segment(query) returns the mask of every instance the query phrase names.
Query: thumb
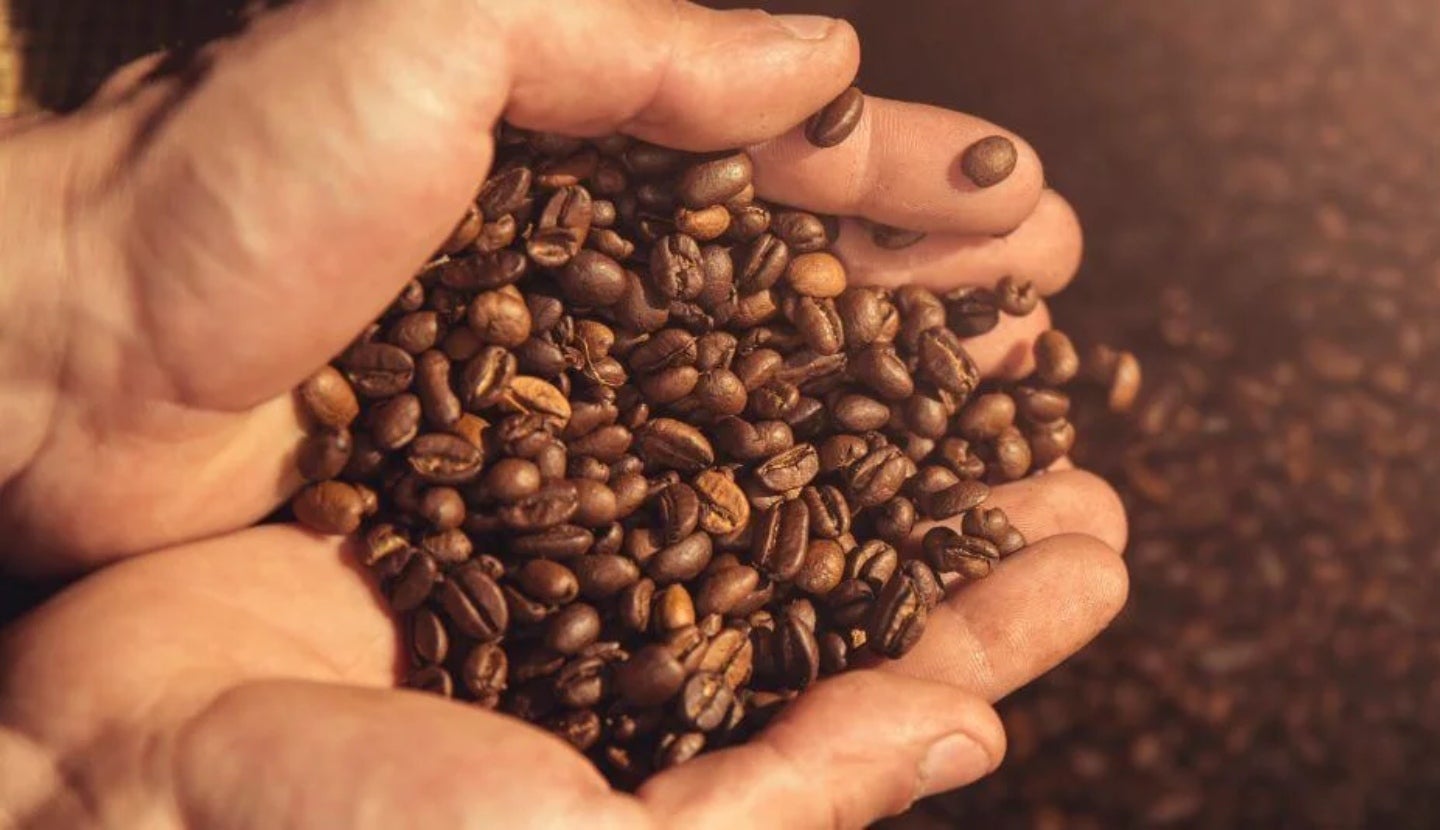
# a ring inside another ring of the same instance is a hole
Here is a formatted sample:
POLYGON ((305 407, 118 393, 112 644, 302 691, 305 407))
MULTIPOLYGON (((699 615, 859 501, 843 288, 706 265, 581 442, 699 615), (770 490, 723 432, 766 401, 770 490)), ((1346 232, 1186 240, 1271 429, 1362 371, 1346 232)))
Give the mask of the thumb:
POLYGON ((994 710, 978 698, 946 685, 860 670, 825 681, 797 698, 766 731, 748 744, 699 757, 648 782, 638 794, 663 818, 662 825, 707 828, 770 826, 792 828, 858 828, 902 811, 919 798, 968 784, 992 771, 1004 753, 1004 731, 994 710))
POLYGON ((738 146, 784 131, 824 104, 853 78, 859 51, 849 25, 827 19, 773 17, 756 12, 717 12, 675 0, 530 0, 524 3, 447 0, 418 4, 373 0, 315 0, 263 17, 245 37, 213 47, 189 80, 157 106, 153 97, 135 96, 130 173, 106 200, 140 310, 135 325, 162 364, 149 392, 212 408, 243 409, 288 389, 345 345, 364 322, 378 313, 451 228, 492 160, 491 127, 504 111, 521 126, 590 135, 621 129, 647 139, 695 149, 738 146))

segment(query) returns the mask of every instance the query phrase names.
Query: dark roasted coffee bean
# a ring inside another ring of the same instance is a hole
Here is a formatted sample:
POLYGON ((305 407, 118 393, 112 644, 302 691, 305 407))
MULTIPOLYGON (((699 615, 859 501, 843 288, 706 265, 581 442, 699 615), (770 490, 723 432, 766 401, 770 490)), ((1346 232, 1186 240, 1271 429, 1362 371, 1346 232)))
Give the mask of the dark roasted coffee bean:
POLYGON ((419 398, 413 394, 405 393, 387 399, 379 403, 370 413, 370 433, 374 445, 381 450, 390 451, 397 450, 407 445, 418 435, 422 417, 422 408, 419 398))
MULTIPOLYGON (((985 476, 986 464, 975 453, 967 440, 952 436, 942 440, 936 450, 937 459, 958 478, 977 479, 985 476)), ((1011 434, 1010 429, 1002 432, 1001 437, 1011 434)))
POLYGON ((387 331, 386 340, 413 355, 417 355, 433 347, 438 341, 440 330, 438 315, 433 311, 417 311, 399 318, 387 331))
POLYGON ((504 596, 495 581, 475 567, 462 567, 441 582, 435 590, 438 600, 451 623, 461 632, 483 642, 492 642, 499 639, 508 628, 509 616, 504 596))
POLYGON ((431 350, 423 353, 416 359, 416 375, 414 384, 426 421, 432 426, 443 429, 454 423, 464 414, 461 402, 450 386, 451 362, 441 351, 431 350))
POLYGON ((302 477, 307 481, 314 482, 335 478, 344 471, 350 459, 353 448, 353 440, 350 432, 342 427, 338 431, 326 428, 307 436, 297 452, 296 465, 302 477))
POLYGON ((614 491, 605 484, 594 480, 580 479, 573 482, 576 489, 577 501, 577 510, 570 520, 575 524, 589 528, 601 527, 609 524, 618 518, 618 502, 614 491))
POLYGON ((1027 541, 1021 531, 1012 526, 1006 529, 995 543, 998 551, 1002 558, 1010 556, 1026 547, 1027 541))
POLYGON ((552 559, 571 559, 582 556, 590 550, 594 543, 594 534, 585 528, 571 524, 559 524, 525 535, 513 537, 510 541, 510 552, 518 556, 533 557, 542 557, 552 559))
POLYGON ((753 168, 749 155, 743 152, 739 152, 694 164, 681 173, 676 192, 687 208, 700 209, 725 203, 750 185, 753 174, 753 168))
POLYGON ((592 606, 586 603, 575 602, 566 606, 548 620, 543 640, 544 646, 550 650, 563 655, 575 655, 598 639, 601 628, 601 621, 598 611, 592 606))
POLYGON ((634 707, 648 707, 661 705, 678 694, 686 679, 685 669, 671 651, 663 645, 651 644, 643 647, 616 668, 614 675, 616 690, 625 701, 634 707))
POLYGON ((959 164, 960 172, 980 189, 988 188, 999 184, 1009 177, 1014 170, 1018 160, 1018 152, 1014 143, 1004 136, 992 135, 973 143, 962 153, 959 164))
POLYGON ((922 589, 909 572, 901 571, 893 576, 878 595, 867 629, 867 639, 870 647, 886 657, 897 659, 912 649, 923 633, 928 616, 928 607, 925 600, 927 587, 922 589))
POLYGON ((851 524, 851 511, 847 500, 838 488, 827 484, 815 486, 807 486, 801 491, 800 499, 805 505, 809 513, 809 525, 812 535, 825 539, 835 539, 849 532, 851 524))
POLYGON ((1033 454, 1029 444, 1017 428, 1012 426, 1006 429, 994 439, 991 448, 994 458, 993 464, 988 465, 989 470, 1003 481, 1017 480, 1029 472, 1033 463, 1033 454))
POLYGON ((1036 375, 1041 382, 1049 386, 1061 386, 1068 383, 1076 377, 1080 368, 1080 361, 1074 345, 1064 333, 1054 330, 1043 332, 1036 340, 1034 346, 1034 352, 1036 363, 1036 375))
POLYGON ((785 688, 804 690, 817 679, 819 672, 819 648, 812 626, 807 625, 805 620, 793 615, 786 615, 779 623, 773 637, 775 657, 781 685, 785 688))
POLYGON ((504 505, 497 512, 499 517, 507 526, 520 530, 538 530, 553 527, 569 521, 579 508, 579 499, 575 485, 571 482, 561 480, 546 484, 534 493, 504 505))
POLYGON ((996 392, 978 396, 973 399, 962 408, 956 418, 956 428, 963 437, 975 442, 991 440, 997 437, 1014 422, 1016 411, 1015 400, 1005 393, 996 392))
POLYGON ((848 88, 807 121, 805 131, 806 138, 813 145, 820 148, 833 147, 841 143, 852 134, 860 122, 864 111, 865 97, 858 87, 853 86, 848 88))
POLYGON ((891 342, 899 329, 899 316, 895 307, 879 289, 864 287, 850 286, 835 300, 849 346, 856 348, 875 343, 891 342))
POLYGON ((476 238, 472 244, 473 249, 482 254, 492 254, 506 248, 515 241, 519 228, 514 215, 506 215, 493 222, 488 222, 482 225, 476 238))
POLYGON ((792 259, 786 271, 786 280, 791 289, 800 295, 817 298, 836 298, 845 290, 847 282, 846 270, 840 260, 831 253, 821 251, 801 254, 792 259))
POLYGON ((755 474, 759 481, 774 492, 783 492, 806 486, 819 472, 819 460, 817 452, 813 445, 807 443, 795 446, 766 460, 756 468, 755 474))
POLYGON ((592 197, 583 187, 571 186, 558 189, 550 198, 534 231, 527 242, 526 251, 531 260, 545 268, 560 268, 579 252, 589 231, 592 219, 592 197))
POLYGON ((877 539, 871 539, 847 553, 844 578, 863 580, 878 592, 900 566, 899 551, 892 545, 877 539))
POLYGON ((786 312, 808 347, 820 355, 834 355, 840 352, 844 345, 844 334, 841 320, 832 300, 803 296, 787 298, 786 312))
POLYGON ((947 526, 938 526, 928 530, 922 540, 922 547, 928 562, 938 573, 957 573, 967 579, 979 579, 989 575, 1001 557, 996 546, 987 540, 977 537, 963 536, 947 526))
POLYGON ((668 544, 672 544, 694 533, 699 524, 701 509, 701 502, 694 488, 684 483, 678 483, 666 488, 658 497, 656 505, 656 514, 663 537, 668 544))
POLYGON ((403 613, 413 610, 418 607, 430 597, 439 578, 439 568, 433 559, 427 555, 413 555, 390 585, 388 593, 390 605, 396 612, 403 613))
POLYGON ((947 324, 954 333, 963 338, 977 337, 994 329, 999 324, 999 310, 997 301, 993 293, 986 289, 974 287, 967 287, 946 294, 947 324))
POLYGON ((849 666, 849 647, 844 637, 833 631, 827 631, 817 638, 819 649, 821 673, 828 676, 844 672, 849 666))
POLYGON ((1008 275, 1000 279, 995 292, 998 305, 1004 313, 1014 316, 1027 316, 1037 307, 1039 300, 1038 292, 1030 281, 1021 281, 1008 275))
POLYGON ((980 481, 962 480, 946 488, 930 494, 924 501, 928 519, 941 520, 957 516, 978 506, 989 497, 989 488, 980 481))
POLYGON ((741 294, 750 295, 769 289, 777 283, 785 273, 790 263, 790 252, 785 243, 771 233, 765 233, 743 247, 735 259, 735 284, 741 294))
POLYGON ((875 598, 874 588, 866 581, 856 578, 847 578, 826 596, 826 602, 830 612, 830 616, 835 625, 845 628, 864 628, 871 614, 875 598))
POLYGON ((478 236, 484 221, 479 209, 473 204, 467 206, 466 211, 451 232, 449 236, 440 246, 439 253, 446 255, 453 255, 462 252, 473 243, 478 236))
POLYGON ((1066 418, 1070 411, 1071 401, 1068 395, 1058 390, 1025 386, 1015 388, 1013 394, 1017 411, 1020 417, 1029 422, 1038 424, 1052 422, 1066 418))
POLYGON ((883 399, 893 401, 904 400, 915 393, 914 380, 904 361, 890 344, 877 343, 863 349, 851 357, 849 364, 851 377, 872 390, 883 399))
POLYGON ((476 201, 486 221, 494 221, 518 209, 529 193, 533 175, 529 167, 517 166, 492 176, 482 187, 476 201))
MULTIPOLYGON (((765 325, 773 320, 779 312, 778 297, 774 291, 766 289, 738 297, 733 308, 728 310, 728 325, 736 329, 747 329, 765 325)), ((727 310, 723 309, 720 313, 725 313, 727 310)))
POLYGON ((748 352, 742 351, 737 357, 732 368, 744 384, 748 391, 753 392, 769 384, 783 367, 784 359, 779 353, 771 349, 758 349, 748 352))
POLYGON ((968 396, 978 384, 980 377, 978 369, 954 333, 944 328, 932 328, 920 335, 918 351, 920 370, 926 378, 940 387, 961 396, 968 396))
POLYGON ((698 356, 698 346, 694 335, 682 329, 672 328, 660 331, 632 351, 628 357, 629 365, 638 373, 647 374, 678 366, 694 366, 698 356))
POLYGON ((449 637, 443 622, 435 613, 428 609, 421 608, 417 610, 410 620, 410 640, 411 652, 421 664, 439 664, 445 661, 449 651, 449 637))
POLYGON ((706 532, 696 532, 660 550, 646 565, 646 573, 659 584, 691 580, 700 574, 709 563, 713 550, 712 538, 706 532))
POLYGON ((821 472, 825 474, 840 472, 850 467, 869 453, 869 448, 864 439, 857 435, 841 433, 829 437, 820 444, 818 451, 821 472))
POLYGON ((678 714, 687 725, 703 732, 715 730, 723 723, 733 703, 733 693, 722 676, 713 672, 703 671, 695 674, 686 681, 679 698, 678 714))
POLYGON ((457 436, 440 433, 431 433, 420 436, 410 443, 407 449, 407 460, 410 467, 424 483, 448 485, 461 484, 474 480, 480 474, 483 463, 483 454, 479 449, 457 436))
POLYGON ((889 422, 891 413, 890 407, 874 398, 857 394, 845 394, 836 399, 831 410, 831 416, 838 428, 851 432, 866 432, 881 429, 889 422))
MULTIPOLYGON (((816 215, 801 211, 780 211, 774 215, 770 225, 773 233, 778 237, 795 253, 806 254, 823 250, 830 243, 824 224, 816 215)), ((836 296, 828 294, 819 296, 836 296)), ((843 283, 843 269, 841 273, 843 283)))
POLYGON ((549 158, 535 170, 535 186, 543 190, 551 190, 569 186, 574 186, 593 175, 599 162, 599 154, 592 148, 582 148, 566 155, 549 158))
POLYGON ((502 646, 495 643, 480 643, 469 652, 461 669, 460 676, 463 685, 473 697, 476 704, 493 709, 497 707, 508 683, 508 657, 502 646))
POLYGON ((565 664, 555 676, 553 685, 556 702, 573 709, 584 709, 594 707, 603 701, 609 688, 608 668, 605 661, 597 657, 578 657, 565 664))
POLYGON ((754 568, 742 565, 714 572, 701 583, 694 597, 695 611, 702 616, 712 614, 728 615, 759 587, 761 577, 754 568))
POLYGON ((636 436, 634 452, 652 469, 671 469, 687 473, 694 473, 712 465, 715 459, 714 451, 708 439, 695 427, 682 421, 666 418, 658 418, 652 420, 639 430, 636 436))
POLYGON ((846 560, 845 553, 837 542, 830 539, 814 539, 809 543, 804 563, 794 579, 794 585, 799 589, 815 596, 825 596, 841 582, 844 575, 846 560))
POLYGON ((598 307, 611 305, 620 300, 626 289, 624 269, 614 259, 598 251, 586 249, 578 252, 567 262, 559 274, 558 282, 563 295, 570 303, 584 307, 598 307))
POLYGON ((674 366, 649 375, 643 375, 637 379, 636 387, 649 403, 657 407, 673 404, 691 394, 699 383, 699 372, 692 366, 674 366))
POLYGON ((723 628, 710 638, 700 662, 700 671, 716 673, 721 676, 727 686, 733 690, 741 689, 749 680, 753 672, 753 646, 750 639, 748 626, 740 622, 723 628))
MULTIPOLYGON (((414 361, 410 354, 397 346, 385 343, 369 342, 352 348, 342 356, 341 363, 355 392, 366 398, 384 398, 403 392, 410 384, 414 376, 414 361)), ((343 393, 335 392, 335 397, 343 397, 343 393)), ((312 404, 310 412, 317 411, 312 404)))
POLYGON ((365 511, 361 496, 354 486, 339 481, 329 480, 308 485, 297 494, 292 501, 292 507, 297 519, 309 528, 322 534, 348 535, 358 530, 365 511))
POLYGON ((854 508, 868 508, 882 503, 896 496, 913 471, 914 464, 895 446, 883 446, 870 452, 862 458, 844 469, 843 475, 848 498, 854 508))
POLYGON ((930 566, 918 559, 907 560, 900 568, 906 577, 910 579, 927 610, 933 610, 944 599, 945 591, 943 583, 930 566))
POLYGON ((651 614, 655 596, 655 583, 648 578, 642 578, 619 593, 616 603, 616 613, 621 623, 629 630, 640 634, 650 628, 651 614))
POLYGON ((482 349, 476 356, 466 363, 458 390, 462 401, 467 409, 474 411, 486 409, 497 404, 508 391, 511 384, 517 376, 518 366, 514 354, 500 346, 489 346, 482 349))
POLYGON ((801 396, 798 386, 784 381, 776 380, 759 389, 753 391, 749 397, 748 406, 751 416, 761 420, 776 420, 781 419, 798 404, 801 396))
POLYGON ((896 497, 880 506, 874 514, 874 530, 881 539, 892 544, 899 544, 908 539, 916 523, 916 512, 913 502, 903 497, 896 497))
POLYGON ((307 416, 321 426, 338 431, 349 427, 359 415, 359 403, 349 381, 335 368, 327 366, 314 373, 297 388, 297 396, 307 416))
POLYGON ((1024 433, 1031 449, 1033 465, 1035 469, 1046 469, 1069 453, 1073 447, 1076 439, 1075 426, 1067 420, 1062 419, 1051 422, 1032 426, 1026 429, 1024 433))
POLYGON ((763 206, 754 204, 736 208, 731 208, 731 222, 729 230, 729 238, 741 243, 751 242, 769 230, 772 223, 771 212, 763 206))
POLYGON ((599 742, 603 734, 603 725, 599 716, 593 710, 583 708, 577 710, 557 713, 545 718, 540 722, 543 727, 561 738, 581 752, 588 752, 599 742))
POLYGON ((996 543, 1011 527, 1008 517, 1001 508, 979 508, 966 513, 961 525, 961 530, 965 535, 981 537, 996 543))
POLYGON ((473 553, 473 544, 464 532, 457 528, 429 534, 421 539, 419 548, 439 562, 448 566, 468 561, 473 553))
POLYGON ((690 300, 698 296, 704 286, 705 272, 702 251, 693 237, 681 233, 669 235, 658 241, 652 250, 649 271, 651 284, 660 295, 668 299, 690 300))
POLYGON ((752 563, 769 578, 784 581, 791 580, 803 565, 809 539, 809 513, 804 503, 798 500, 782 502, 769 508, 759 519, 750 553, 752 563))
POLYGON ((640 570, 635 561, 627 557, 613 554, 590 554, 568 561, 569 565, 578 579, 579 591, 588 599, 595 601, 608 599, 640 581, 640 570))
MULTIPOLYGON (((522 566, 516 573, 516 580, 521 588, 529 596, 544 603, 552 605, 562 605, 573 601, 579 595, 580 587, 576 574, 564 565, 550 560, 542 559, 533 559, 522 566)), ((587 557, 583 557, 577 562, 583 562, 587 557)))
POLYGON ((407 687, 448 698, 453 696, 453 680, 450 674, 443 668, 439 666, 425 666, 417 669, 407 677, 405 683, 407 687))
POLYGON ((521 253, 511 250, 501 250, 485 256, 449 260, 431 270, 440 284, 429 289, 426 305, 441 312, 441 317, 448 323, 456 322, 464 311, 462 292, 493 289, 512 285, 523 277, 529 270, 530 261, 521 253))
POLYGON ((708 637, 694 624, 663 633, 662 642, 676 657, 685 669, 687 674, 692 674, 699 670, 700 663, 704 656, 708 637))
POLYGON ((651 616, 653 625, 657 633, 664 634, 694 626, 696 619, 696 612, 691 595, 683 585, 672 584, 655 596, 651 616))
POLYGON ((497 462, 487 471, 484 481, 484 489, 492 498, 504 503, 513 503, 535 494, 541 487, 541 476, 538 468, 532 461, 516 458, 505 458, 497 462))

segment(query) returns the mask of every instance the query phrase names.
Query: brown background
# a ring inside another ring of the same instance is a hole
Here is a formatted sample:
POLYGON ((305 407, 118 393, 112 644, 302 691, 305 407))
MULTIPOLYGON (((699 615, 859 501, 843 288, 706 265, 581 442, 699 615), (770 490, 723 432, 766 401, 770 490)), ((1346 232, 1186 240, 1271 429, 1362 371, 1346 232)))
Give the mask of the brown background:
MULTIPOLYGON (((1309 299, 1339 285, 1362 293, 1373 284, 1420 329, 1432 328, 1440 284, 1440 59, 1440 4, 1427 0, 1036 0, 1015 2, 796 0, 769 8, 844 13, 860 27, 867 52, 861 82, 872 93, 923 100, 984 115, 1029 137, 1045 158, 1050 182, 1074 201, 1088 229, 1084 278, 1056 307, 1066 325, 1137 348, 1147 364, 1151 388, 1205 389, 1243 371, 1280 376, 1302 360, 1301 343, 1322 323, 1350 347, 1378 334, 1317 317, 1309 299), (1209 322, 1199 360, 1177 355, 1171 326, 1177 307, 1209 322)), ((1074 661, 1002 706, 1012 735, 1012 758, 993 781, 922 807, 904 825, 1006 828, 1191 827, 1427 827, 1440 820, 1436 620, 1438 444, 1424 428, 1438 417, 1426 379, 1439 377, 1435 339, 1407 353, 1423 406, 1417 450, 1368 473, 1382 484, 1334 509, 1312 510, 1282 488, 1272 500, 1297 517, 1249 531, 1247 482, 1218 479, 1161 503, 1124 486, 1134 508, 1133 601, 1114 629, 1074 661), (1380 523, 1383 531, 1336 544, 1350 527, 1380 523)), ((78 103, 109 67, 160 45, 193 41, 231 25, 224 3, 175 0, 11 0, 0 63, 0 111, 36 103, 61 108, 78 103)), ((1226 443, 1234 413, 1213 394, 1192 408, 1194 425, 1214 431, 1216 464, 1266 452, 1281 436, 1258 429, 1226 443)), ((1119 443, 1093 439, 1085 449, 1092 464, 1118 473, 1119 443)), ((1335 459, 1370 445, 1320 438, 1335 459)), ((1341 478, 1362 461, 1332 461, 1341 478)))

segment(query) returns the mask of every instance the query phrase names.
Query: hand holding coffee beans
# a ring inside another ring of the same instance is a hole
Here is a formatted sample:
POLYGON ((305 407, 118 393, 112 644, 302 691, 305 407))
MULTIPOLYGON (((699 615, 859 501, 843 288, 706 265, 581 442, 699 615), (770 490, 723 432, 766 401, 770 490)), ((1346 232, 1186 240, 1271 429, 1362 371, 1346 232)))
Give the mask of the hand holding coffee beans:
MULTIPOLYGON (((1000 508, 986 506, 989 486, 1044 470, 1067 455, 1076 438, 1064 387, 1080 373, 1079 354, 1065 334, 1048 330, 1035 341, 1035 373, 1016 383, 985 381, 963 343, 1037 307, 1034 287, 1006 276, 997 289, 963 288, 939 294, 913 285, 891 290, 852 285, 833 247, 835 220, 759 200, 748 153, 688 154, 615 136, 586 141, 501 127, 495 169, 436 257, 343 355, 298 390, 315 428, 301 456, 313 481, 294 498, 296 517, 321 533, 352 533, 364 521, 364 554, 409 630, 413 685, 535 721, 574 744, 623 788, 707 750, 742 741, 817 679, 878 658, 900 658, 917 644, 948 587, 983 578, 1027 543, 1000 508)), ((805 136, 822 149, 839 145, 859 123, 864 98, 853 86, 811 120, 805 136)), ((1008 139, 985 139, 963 153, 965 175, 987 188, 1009 175, 1016 158, 1008 139)), ((919 239, 876 226, 874 244, 895 250, 919 239)))

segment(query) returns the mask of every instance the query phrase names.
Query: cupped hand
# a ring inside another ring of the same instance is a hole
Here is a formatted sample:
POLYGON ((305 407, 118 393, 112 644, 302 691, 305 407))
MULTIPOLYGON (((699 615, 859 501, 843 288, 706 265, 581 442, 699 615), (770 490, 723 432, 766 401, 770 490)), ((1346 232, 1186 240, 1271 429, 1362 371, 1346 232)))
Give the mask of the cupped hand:
MULTIPOLYGON (((901 252, 875 247, 856 221, 846 221, 839 245, 855 279, 874 283, 989 284, 1010 273, 1051 293, 1071 278, 1079 258, 1079 228, 1064 201, 1046 190, 1035 153, 1021 140, 1014 174, 985 190, 957 175, 956 157, 976 139, 1006 132, 977 119, 939 109, 871 98, 856 134, 838 147, 821 151, 805 142, 798 124, 851 83, 859 58, 855 32, 841 20, 713 11, 675 0, 392 3, 385 0, 309 0, 259 19, 244 36, 213 46, 182 76, 152 79, 153 58, 123 70, 77 115, 5 124, 0 137, 0 268, 24 278, 0 281, 0 421, 8 432, 0 453, 0 532, 12 541, 4 566, 37 572, 75 572, 133 553, 235 530, 269 513, 297 486, 291 455, 301 433, 289 389, 336 353, 380 311, 448 233, 492 161, 491 127, 501 115, 522 127, 585 135, 619 132, 689 150, 751 146, 760 196, 805 208, 928 231, 927 239, 901 252)), ((992 375, 1024 370, 1030 339, 1049 322, 1042 309, 968 344, 992 375)))
POLYGON ((1078 505, 1049 503, 1028 485, 1011 485, 994 495, 1036 545, 1002 563, 996 575, 954 593, 918 648, 900 661, 823 680, 800 697, 751 743, 706 755, 656 776, 633 796, 612 791, 582 757, 549 733, 488 710, 394 687, 402 661, 396 632, 381 600, 338 542, 277 524, 130 559, 87 578, 0 635, 0 812, 20 826, 111 826, 247 828, 550 827, 715 827, 856 828, 903 809, 917 797, 969 783, 993 769, 1003 757, 1004 735, 989 702, 1027 681, 1084 643, 1108 621, 1124 595, 1124 573, 1113 550, 1123 539, 1057 534, 1059 521, 1081 532, 1113 533, 1115 518, 1081 520, 1078 505))

